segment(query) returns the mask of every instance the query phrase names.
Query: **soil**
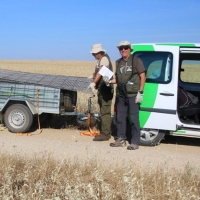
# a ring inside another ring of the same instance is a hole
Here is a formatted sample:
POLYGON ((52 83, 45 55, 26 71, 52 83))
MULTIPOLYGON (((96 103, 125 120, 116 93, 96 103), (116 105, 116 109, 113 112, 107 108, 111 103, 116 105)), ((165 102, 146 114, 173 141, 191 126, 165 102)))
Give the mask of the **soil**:
POLYGON ((102 164, 109 165, 129 165, 138 166, 145 169, 159 167, 183 169, 185 165, 189 164, 193 167, 200 167, 200 139, 194 138, 188 138, 169 136, 162 141, 160 145, 152 147, 148 147, 140 146, 139 150, 131 151, 127 150, 126 147, 121 147, 113 148, 108 145, 115 140, 112 137, 109 141, 99 142, 94 142, 92 136, 80 136, 80 130, 74 128, 62 129, 44 128, 40 134, 38 130, 31 132, 31 136, 26 136, 26 134, 19 136, 6 130, 0 131, 0 151, 9 153, 11 155, 16 155, 32 157, 48 156, 50 155, 55 158, 61 160, 65 159, 74 161, 77 160, 84 162, 93 159, 102 164))

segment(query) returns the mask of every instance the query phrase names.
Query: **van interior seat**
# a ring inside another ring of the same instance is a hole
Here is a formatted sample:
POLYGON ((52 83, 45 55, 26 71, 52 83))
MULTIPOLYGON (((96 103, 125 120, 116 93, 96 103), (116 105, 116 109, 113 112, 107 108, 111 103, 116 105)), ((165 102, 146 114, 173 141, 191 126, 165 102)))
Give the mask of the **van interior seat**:
POLYGON ((199 115, 200 113, 200 103, 196 104, 190 105, 186 107, 182 107, 178 109, 178 112, 180 116, 190 116, 199 115))

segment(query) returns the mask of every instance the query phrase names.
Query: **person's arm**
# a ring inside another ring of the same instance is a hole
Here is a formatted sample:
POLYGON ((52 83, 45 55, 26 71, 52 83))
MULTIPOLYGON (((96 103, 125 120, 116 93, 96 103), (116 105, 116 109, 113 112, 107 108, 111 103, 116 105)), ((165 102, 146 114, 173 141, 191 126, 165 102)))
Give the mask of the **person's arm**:
POLYGON ((146 73, 145 73, 146 71, 142 61, 139 57, 134 57, 133 63, 134 61, 134 66, 136 67, 136 71, 137 71, 140 77, 140 83, 139 90, 142 91, 143 91, 146 79, 146 73))
MULTIPOLYGON (((99 64, 100 66, 98 71, 100 71, 103 66, 104 66, 108 67, 109 65, 109 60, 105 57, 103 57, 100 62, 99 64)), ((101 77, 102 76, 98 73, 96 73, 96 74, 93 81, 96 85, 97 84, 101 77)))
MULTIPOLYGON (((117 84, 116 73, 117 75, 116 70, 115 72, 112 79, 108 82, 112 84, 117 84)), ((116 65, 117 67, 117 63, 116 61, 116 65)))
POLYGON ((143 100, 143 95, 144 95, 143 91, 146 79, 146 75, 144 70, 143 72, 142 72, 139 74, 140 78, 140 85, 139 90, 135 99, 135 103, 141 103, 143 100))
MULTIPOLYGON (((93 81, 95 84, 100 80, 101 76, 99 73, 96 73, 96 74, 93 81)), ((100 66, 99 71, 101 68, 100 66)))
POLYGON ((116 77, 113 77, 113 79, 109 81, 109 83, 116 84, 116 77))
MULTIPOLYGON (((93 73, 93 80, 92 81, 88 87, 88 89, 91 89, 94 96, 96 93, 96 85, 99 80, 100 80, 101 76, 98 72, 97 73, 93 73)), ((100 69, 98 71, 100 70, 102 66, 98 68, 100 69)))
POLYGON ((143 90, 144 89, 145 81, 146 81, 146 77, 145 72, 141 72, 143 73, 140 73, 140 90, 143 90))

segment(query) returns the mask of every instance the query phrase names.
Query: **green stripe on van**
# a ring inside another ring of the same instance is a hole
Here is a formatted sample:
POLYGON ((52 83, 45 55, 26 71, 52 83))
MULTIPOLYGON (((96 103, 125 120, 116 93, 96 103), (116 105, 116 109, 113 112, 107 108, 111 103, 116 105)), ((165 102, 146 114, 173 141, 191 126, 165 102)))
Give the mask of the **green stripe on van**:
POLYGON ((181 133, 182 134, 187 132, 184 130, 178 130, 176 131, 171 131, 174 133, 181 133))
POLYGON ((181 46, 186 47, 196 47, 196 45, 194 44, 189 44, 187 43, 183 44, 185 43, 177 44, 172 44, 174 43, 170 44, 165 44, 167 43, 163 44, 165 43, 162 44, 160 43, 155 45, 159 45, 172 46, 178 46, 183 47, 181 46))
MULTIPOLYGON (((144 97, 142 103, 140 107, 151 108, 153 108, 156 100, 157 95, 158 87, 159 84, 153 83, 145 83, 144 93, 144 97)), ((145 124, 150 116, 151 112, 141 111, 139 112, 140 126, 140 127, 144 127, 145 124)))
POLYGON ((135 44, 133 45, 132 46, 134 52, 137 51, 154 51, 154 49, 153 45, 144 45, 140 44, 140 45, 135 44))

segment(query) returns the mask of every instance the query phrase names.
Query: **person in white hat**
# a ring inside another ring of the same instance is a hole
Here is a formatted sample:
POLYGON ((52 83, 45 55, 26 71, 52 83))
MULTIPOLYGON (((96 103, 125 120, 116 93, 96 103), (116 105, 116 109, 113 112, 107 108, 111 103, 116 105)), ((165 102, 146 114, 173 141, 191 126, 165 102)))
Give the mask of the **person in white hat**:
POLYGON ((129 150, 135 150, 139 148, 140 136, 139 113, 139 103, 141 103, 143 98, 143 90, 145 83, 146 77, 145 73, 146 71, 142 62, 140 58, 131 54, 132 48, 130 41, 121 41, 117 47, 122 57, 116 61, 116 72, 115 75, 117 76, 108 83, 117 83, 116 96, 116 118, 117 134, 117 138, 114 143, 110 143, 110 147, 121 147, 126 146, 126 142, 127 116, 128 116, 131 129, 131 134, 130 145, 126 148, 129 150))
POLYGON ((92 47, 90 52, 94 57, 97 61, 97 62, 93 76, 93 80, 88 87, 92 90, 93 94, 96 94, 97 91, 98 99, 98 103, 100 108, 101 120, 101 125, 100 130, 101 134, 97 136, 92 140, 94 141, 105 141, 110 139, 111 137, 111 106, 113 95, 113 85, 111 84, 105 84, 105 82, 102 76, 98 73, 102 66, 108 67, 111 71, 113 70, 111 61, 110 60, 109 56, 105 53, 106 51, 102 46, 101 44, 94 44, 92 47))

